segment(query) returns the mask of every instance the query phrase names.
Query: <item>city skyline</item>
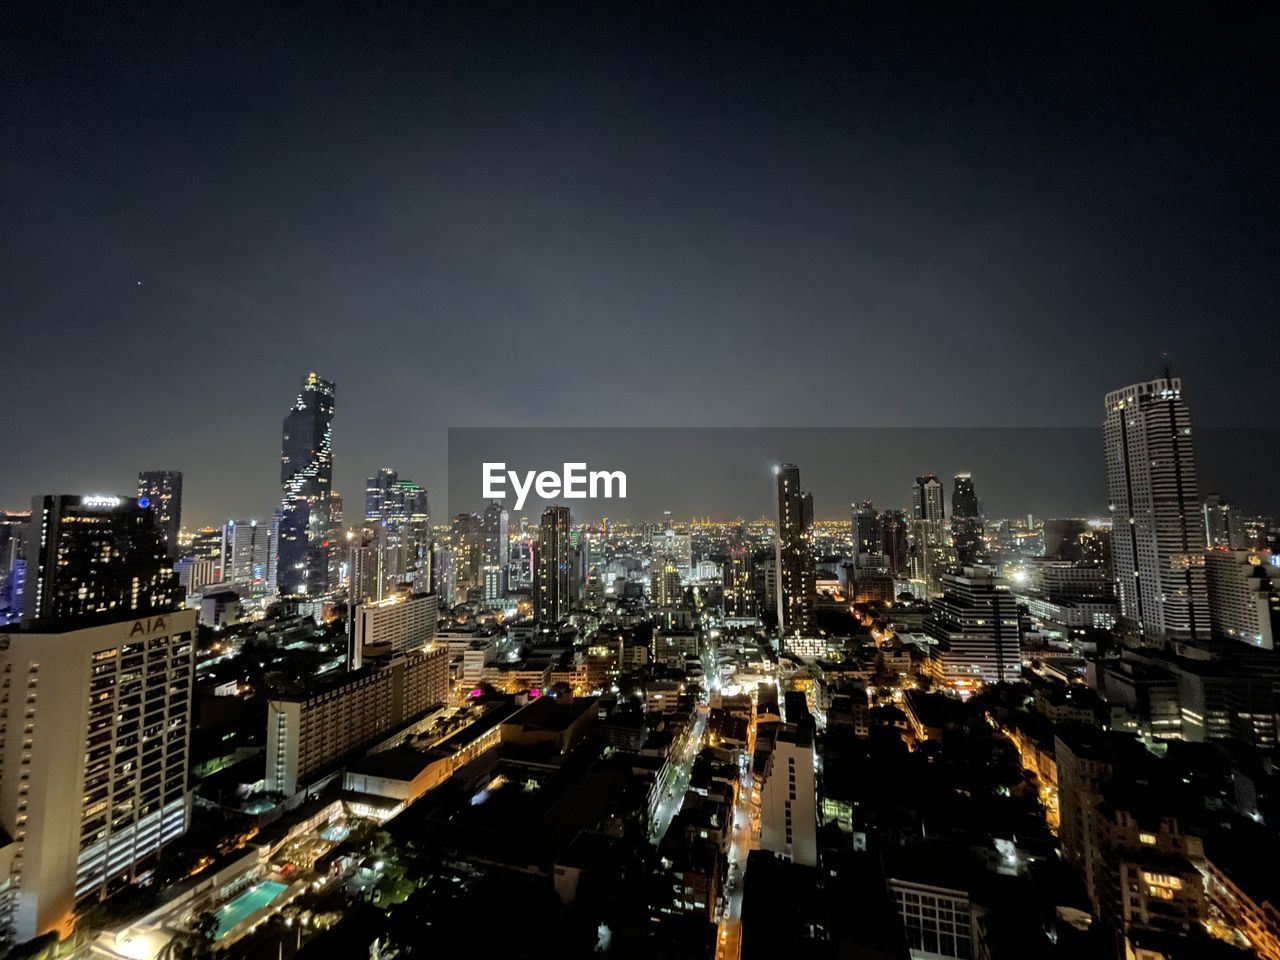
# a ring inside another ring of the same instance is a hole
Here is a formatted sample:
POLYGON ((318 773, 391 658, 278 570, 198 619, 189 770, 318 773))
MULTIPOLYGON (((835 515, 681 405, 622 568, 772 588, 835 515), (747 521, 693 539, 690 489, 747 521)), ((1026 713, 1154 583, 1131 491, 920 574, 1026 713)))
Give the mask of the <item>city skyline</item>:
POLYGON ((1280 423, 1257 393, 1280 348, 1267 333, 1280 293, 1274 235, 1276 143, 1265 32, 1184 9, 1153 19, 1114 9, 1103 19, 1063 10, 1044 23, 1027 9, 973 22, 962 11, 880 11, 876 20, 839 8, 796 8, 783 26, 745 13, 576 10, 508 11, 480 2, 463 11, 347 11, 331 6, 239 18, 217 11, 13 17, 12 96, 0 109, 14 148, 4 165, 11 198, 0 263, 10 356, 46 359, 7 368, 6 449, 0 503, 21 507, 35 491, 113 489, 125 494, 136 471, 166 466, 188 474, 188 499, 216 517, 264 509, 279 426, 263 413, 287 402, 299 373, 313 368, 342 385, 337 488, 350 496, 367 473, 387 463, 435 487, 450 425, 1097 425, 1097 396, 1154 374, 1164 352, 1194 391, 1198 427, 1280 423), (469 367, 483 357, 509 358, 480 391, 469 367), (89 397, 110 397, 122 415, 85 418, 89 397), (219 353, 217 378, 193 374, 206 345, 219 353), (210 436, 233 423, 236 457, 210 436), (527 370, 555 371, 548 385, 531 392, 527 370), (262 49, 291 50, 260 63, 262 49), (202 37, 222 38, 214 57, 202 37))

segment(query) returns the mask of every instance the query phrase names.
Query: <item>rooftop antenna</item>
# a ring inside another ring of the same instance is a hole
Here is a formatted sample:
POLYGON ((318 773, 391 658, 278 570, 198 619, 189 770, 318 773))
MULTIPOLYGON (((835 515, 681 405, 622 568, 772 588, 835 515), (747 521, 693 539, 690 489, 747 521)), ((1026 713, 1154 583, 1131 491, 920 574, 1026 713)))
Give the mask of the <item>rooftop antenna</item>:
POLYGON ((1162 354, 1162 366, 1164 379, 1167 381, 1171 381, 1171 362, 1167 351, 1162 354))

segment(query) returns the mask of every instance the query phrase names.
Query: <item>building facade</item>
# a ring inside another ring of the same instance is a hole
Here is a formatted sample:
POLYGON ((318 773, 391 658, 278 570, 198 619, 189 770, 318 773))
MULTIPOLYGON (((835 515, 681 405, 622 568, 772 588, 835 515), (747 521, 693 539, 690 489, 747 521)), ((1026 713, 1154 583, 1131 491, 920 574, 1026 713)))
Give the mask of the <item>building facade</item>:
POLYGON ((177 557, 178 541, 181 525, 183 474, 178 471, 143 471, 138 476, 138 501, 142 507, 152 509, 170 557, 177 557))
POLYGON ((281 464, 282 497, 277 574, 279 592, 284 596, 322 595, 331 589, 328 541, 330 530, 330 498, 333 466, 332 425, 335 409, 335 388, 332 382, 310 373, 306 378, 292 408, 284 419, 281 464))
POLYGON ((196 612, 171 611, 76 629, 25 630, 0 635, 0 825, 17 844, 10 876, 10 901, 2 907, 10 939, 19 942, 52 930, 69 933, 77 906, 94 901, 147 874, 161 848, 185 832, 189 821, 188 761, 196 612))
POLYGON ((1190 415, 1179 378, 1164 377, 1109 392, 1105 399, 1104 435, 1109 506, 1113 517, 1112 552, 1121 616, 1132 638, 1154 644, 1209 635, 1208 601, 1204 567, 1205 531, 1198 494, 1190 415))

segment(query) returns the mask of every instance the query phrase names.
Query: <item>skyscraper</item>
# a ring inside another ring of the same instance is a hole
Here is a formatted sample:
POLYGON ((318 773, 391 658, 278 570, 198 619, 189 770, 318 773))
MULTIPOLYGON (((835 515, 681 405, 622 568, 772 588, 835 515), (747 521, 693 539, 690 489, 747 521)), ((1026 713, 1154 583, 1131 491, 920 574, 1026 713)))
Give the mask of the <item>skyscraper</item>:
POLYGON ((1217 549, 1206 553, 1206 572, 1211 628, 1215 636, 1239 641, 1268 650, 1275 649, 1276 636, 1280 629, 1280 566, 1273 565, 1274 557, 1252 551, 1217 549))
MULTIPOLYGON (((75 910, 106 896, 120 880, 135 881, 155 866, 158 850, 186 831, 189 822, 188 749, 197 611, 185 610, 137 615, 122 613, 94 625, 74 626, 45 621, 0 636, 0 670, 10 683, 0 695, 0 726, 8 730, 8 747, 0 758, 0 826, 16 844, 8 884, 13 909, 7 921, 9 940, 22 941, 54 929, 66 935, 75 910)), ((115 573, 105 581, 85 585, 99 597, 112 593, 115 573)))
POLYGON ((880 516, 871 500, 865 500, 859 503, 852 504, 851 535, 855 560, 868 554, 883 554, 883 533, 880 516))
POLYGON ((534 612, 539 622, 551 627, 568 613, 571 592, 572 565, 570 534, 570 512, 568 507, 553 505, 547 507, 542 514, 534 556, 535 573, 534 584, 534 612))
POLYGON ((326 593, 331 587, 329 580, 329 552, 324 544, 330 533, 330 494, 332 487, 332 422, 335 410, 335 389, 333 383, 310 372, 283 426, 281 479, 283 488, 280 529, 278 584, 281 594, 288 596, 326 593))
POLYGON ((1234 550, 1244 549, 1248 544, 1244 528, 1244 518, 1238 506, 1216 494, 1211 494, 1204 500, 1203 509, 1206 543, 1210 549, 1223 548, 1234 550))
POLYGON ((881 512, 880 519, 883 541, 883 549, 890 572, 899 577, 906 575, 909 570, 909 526, 906 513, 898 509, 889 509, 881 512))
POLYGON ((153 513, 134 498, 110 496, 49 495, 32 499, 32 532, 24 600, 24 621, 67 623, 85 619, 118 620, 176 608, 179 586, 153 513))
POLYGON ((1104 432, 1108 494, 1113 520, 1112 551, 1122 619, 1129 633, 1147 643, 1209 635, 1209 624, 1204 563, 1205 532, 1198 494, 1189 409, 1182 393, 1180 380, 1167 376, 1122 388, 1106 394, 1104 432))
POLYGON ((231 519, 224 525, 220 562, 223 581, 253 597, 262 597, 272 593, 272 578, 275 557, 278 547, 276 531, 273 524, 261 523, 255 519, 237 520, 231 519))
POLYGON ((935 656, 939 662, 942 678, 948 681, 975 680, 991 683, 1018 681, 1021 673, 1019 620, 1016 602, 1002 579, 980 569, 968 568, 960 572, 941 574, 941 595, 932 601, 929 618, 925 625, 926 632, 937 641, 935 656))
POLYGON ((499 596, 504 596, 507 590, 507 571, 509 564, 510 547, 509 534, 509 514, 499 501, 494 501, 486 506, 482 519, 481 529, 483 538, 482 565, 488 568, 496 568, 496 586, 499 596))
POLYGON ((183 475, 180 471, 143 471, 138 476, 138 498, 140 505, 153 511, 170 557, 176 557, 178 548, 178 537, 181 526, 183 475))
POLYGON ((30 532, 30 514, 0 511, 0 624, 22 619, 22 611, 28 536, 30 532))
POLYGON ((0 692, 0 730, 8 730, 8 748, 0 754, 0 826, 15 842, 8 892, 12 909, 5 921, 11 939, 23 940, 54 929, 65 935, 75 909, 102 898, 119 880, 134 880, 153 865, 159 848, 185 831, 188 820, 188 744, 196 611, 177 611, 178 583, 152 510, 131 497, 60 495, 33 500, 32 582, 27 593, 26 623, 0 638, 0 671, 7 680, 0 692))
POLYGON ((912 537, 912 577, 923 582, 928 595, 934 596, 941 592, 941 575, 946 568, 945 513, 943 486, 935 474, 930 473, 916 478, 912 491, 911 533, 912 537))
POLYGON ((951 534, 958 565, 963 568, 977 563, 985 552, 983 537, 984 532, 979 503, 971 475, 966 472, 955 476, 953 484, 951 534))
POLYGON ((756 596, 753 587, 753 557, 743 528, 739 527, 732 536, 722 574, 723 581, 724 609, 727 616, 738 617, 755 617, 757 613, 756 596))
POLYGON ((775 468, 776 477, 778 512, 775 558, 777 567, 777 612, 780 637, 802 637, 812 629, 814 595, 816 591, 815 563, 810 548, 813 508, 812 495, 801 491, 798 465, 787 463, 775 468))

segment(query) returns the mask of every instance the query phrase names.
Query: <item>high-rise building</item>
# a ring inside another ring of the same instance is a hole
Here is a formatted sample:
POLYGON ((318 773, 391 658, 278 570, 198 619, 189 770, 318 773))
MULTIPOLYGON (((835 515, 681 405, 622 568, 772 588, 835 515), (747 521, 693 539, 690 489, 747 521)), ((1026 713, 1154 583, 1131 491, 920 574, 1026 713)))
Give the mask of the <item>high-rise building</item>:
MULTIPOLYGON (((485 598, 492 600, 504 596, 507 590, 506 577, 510 559, 509 514, 499 501, 494 501, 486 506, 482 519, 481 531, 483 537, 482 564, 487 570, 491 568, 496 572, 496 586, 497 596, 485 598)), ((486 595, 490 586, 486 581, 486 595)))
POLYGON ((377 602, 362 603, 354 609, 354 646, 351 666, 358 670, 366 657, 381 653, 397 654, 421 651, 431 644, 436 634, 438 611, 438 598, 433 594, 411 595, 399 594, 377 602))
POLYGON ((553 505, 547 507, 542 514, 534 556, 535 573, 534 584, 534 612, 539 622, 550 627, 567 615, 570 601, 573 568, 570 538, 570 512, 568 507, 553 505))
POLYGON ((911 536, 911 573, 913 578, 922 581, 929 596, 936 596, 941 591, 941 575, 947 569, 946 554, 944 489, 936 475, 928 474, 916 478, 912 491, 911 536))
POLYGON ((955 476, 953 481, 951 535, 957 563, 960 567, 971 566, 981 561, 985 552, 983 521, 979 502, 971 475, 966 472, 955 476))
POLYGON ((869 554, 883 554, 884 550, 883 543, 884 537, 880 515, 871 500, 865 500, 859 503, 855 502, 851 508, 851 537, 856 566, 857 559, 869 554))
POLYGON ((764 724, 757 741, 757 755, 764 758, 760 787, 760 847, 795 863, 810 866, 817 866, 817 823, 814 750, 812 736, 807 725, 764 724))
POLYGON ((349 541, 348 592, 352 602, 381 601, 390 597, 396 592, 405 574, 403 552, 398 538, 384 526, 376 525, 355 533, 349 541))
POLYGON ((140 505, 153 511, 170 557, 176 557, 178 549, 178 538, 181 526, 183 475, 180 471, 142 471, 138 477, 138 501, 140 505))
POLYGON ((449 689, 449 659, 446 647, 403 653, 354 671, 330 675, 303 692, 283 694, 268 700, 266 788, 289 797, 334 769, 338 764, 426 715, 432 709, 447 702, 449 689))
POLYGON ((190 548, 191 556, 199 560, 211 560, 215 562, 220 576, 221 570, 224 530, 217 527, 201 527, 193 536, 190 548))
POLYGON ((679 571, 673 557, 659 557, 652 559, 650 567, 650 603, 656 607, 676 607, 682 605, 684 595, 679 571))
POLYGON ((1280 630, 1280 566, 1275 564, 1280 558, 1252 551, 1217 549, 1206 553, 1206 575, 1211 628, 1214 636, 1241 641, 1268 650, 1274 650, 1276 637, 1280 630))
POLYGON ((909 545, 909 526, 906 513, 898 509, 888 509, 881 513, 880 518, 883 540, 883 551, 891 573, 899 577, 906 575, 909 571, 910 550, 909 545))
POLYGON ((1210 549, 1223 548, 1233 550, 1245 549, 1248 545, 1244 526, 1245 518, 1237 505, 1216 494, 1210 494, 1204 501, 1203 510, 1206 544, 1210 549))
POLYGON ((755 617, 758 613, 758 606, 753 584, 753 556, 743 529, 739 527, 731 538, 727 557, 722 569, 724 610, 727 616, 738 617, 755 617))
POLYGON ((938 642, 934 652, 942 679, 949 682, 979 680, 985 683, 1015 682, 1021 677, 1021 658, 1019 616, 1016 603, 1003 579, 981 568, 967 568, 958 573, 946 573, 941 576, 942 594, 932 601, 924 631, 938 642))
POLYGON ((332 425, 335 409, 335 389, 332 383, 311 372, 306 378, 292 408, 284 420, 281 468, 282 495, 277 577, 280 594, 288 596, 324 594, 331 589, 329 551, 325 544, 331 531, 330 516, 333 460, 332 445, 332 425))
POLYGON ((0 625, 21 619, 22 613, 28 535, 30 530, 30 514, 26 512, 12 512, 0 511, 0 625))
MULTIPOLYGON (((196 611, 152 610, 143 615, 117 614, 109 622, 80 627, 47 622, 0 636, 0 667, 6 680, 0 693, 0 729, 7 731, 0 755, 0 826, 16 843, 10 882, 9 939, 20 942, 52 930, 67 934, 76 910, 105 896, 118 882, 135 880, 154 866, 160 848, 186 831, 189 817, 188 760, 196 611)), ((113 583, 85 581, 86 589, 100 597, 113 593, 113 583)))
POLYGON ((1189 409, 1182 392, 1180 379, 1166 377, 1125 387, 1106 394, 1104 431, 1109 505, 1113 519, 1112 551, 1122 618, 1129 634, 1149 643, 1205 636, 1209 630, 1204 562, 1205 530, 1198 493, 1189 409))
POLYGON ((399 527, 430 515, 428 496, 426 489, 412 481, 400 479, 398 472, 388 466, 366 481, 365 520, 371 523, 377 522, 389 527, 399 527))
POLYGON ((815 563, 810 548, 813 513, 812 495, 800 490, 799 466, 787 463, 775 468, 778 506, 775 556, 777 568, 777 612, 780 637, 798 637, 809 633, 812 628, 814 595, 816 591, 815 563))
POLYGON ((262 597, 274 594, 273 581, 274 564, 277 550, 277 535, 274 523, 261 523, 255 519, 235 520, 229 518, 223 529, 220 565, 222 580, 230 586, 243 590, 251 597, 262 597))
POLYGON ((457 587, 464 599, 467 592, 482 584, 482 572, 484 549, 484 539, 481 516, 472 512, 464 512, 454 516, 451 523, 449 541, 454 562, 457 587))
POLYGON ((116 620, 175 609, 180 588, 154 515, 135 498, 106 496, 49 495, 33 498, 31 539, 24 600, 24 620, 67 624, 85 618, 116 620))

